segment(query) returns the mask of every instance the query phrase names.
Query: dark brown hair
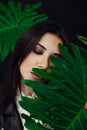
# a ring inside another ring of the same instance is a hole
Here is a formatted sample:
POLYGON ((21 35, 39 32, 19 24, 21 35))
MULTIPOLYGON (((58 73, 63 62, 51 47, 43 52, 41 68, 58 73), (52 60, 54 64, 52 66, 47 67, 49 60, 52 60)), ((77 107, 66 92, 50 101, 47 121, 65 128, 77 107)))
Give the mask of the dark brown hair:
POLYGON ((8 75, 8 79, 2 93, 0 95, 0 100, 2 107, 2 109, 5 108, 11 103, 15 101, 15 98, 17 93, 18 87, 20 91, 21 90, 20 85, 21 87, 21 77, 20 73, 19 68, 20 65, 27 55, 31 52, 34 47, 45 33, 49 32, 56 35, 62 40, 64 45, 69 49, 70 49, 70 45, 65 35, 61 26, 56 24, 55 22, 47 20, 48 21, 41 22, 34 25, 25 31, 18 41, 14 50, 14 51, 11 64, 10 70, 8 75))

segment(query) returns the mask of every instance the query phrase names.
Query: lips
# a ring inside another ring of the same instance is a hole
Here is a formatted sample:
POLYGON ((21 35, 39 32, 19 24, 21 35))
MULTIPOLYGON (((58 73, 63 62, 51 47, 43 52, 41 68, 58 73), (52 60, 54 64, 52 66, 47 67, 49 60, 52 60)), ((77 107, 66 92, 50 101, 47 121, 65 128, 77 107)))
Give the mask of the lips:
POLYGON ((40 80, 40 76, 39 78, 35 73, 31 72, 32 78, 36 80, 40 80))
POLYGON ((35 80, 39 81, 43 83, 47 83, 49 81, 46 79, 40 78, 40 77, 35 74, 36 73, 31 72, 32 78, 35 80))

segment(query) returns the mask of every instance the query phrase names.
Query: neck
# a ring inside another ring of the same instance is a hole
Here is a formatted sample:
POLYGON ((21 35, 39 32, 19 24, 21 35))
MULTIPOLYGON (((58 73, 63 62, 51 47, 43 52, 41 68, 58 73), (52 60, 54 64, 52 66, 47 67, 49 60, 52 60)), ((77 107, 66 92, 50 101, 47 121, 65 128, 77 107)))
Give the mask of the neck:
POLYGON ((29 87, 25 85, 22 85, 21 88, 22 93, 23 92, 25 96, 32 96, 33 92, 32 88, 29 87))

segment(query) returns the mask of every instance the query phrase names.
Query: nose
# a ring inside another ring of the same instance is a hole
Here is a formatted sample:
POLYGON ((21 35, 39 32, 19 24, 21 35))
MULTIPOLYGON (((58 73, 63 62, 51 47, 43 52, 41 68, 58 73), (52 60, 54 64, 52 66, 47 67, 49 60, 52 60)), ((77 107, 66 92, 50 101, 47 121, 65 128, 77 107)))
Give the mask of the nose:
POLYGON ((38 64, 38 67, 43 69, 46 70, 47 70, 49 62, 49 61, 48 57, 44 57, 43 59, 42 56, 38 64))

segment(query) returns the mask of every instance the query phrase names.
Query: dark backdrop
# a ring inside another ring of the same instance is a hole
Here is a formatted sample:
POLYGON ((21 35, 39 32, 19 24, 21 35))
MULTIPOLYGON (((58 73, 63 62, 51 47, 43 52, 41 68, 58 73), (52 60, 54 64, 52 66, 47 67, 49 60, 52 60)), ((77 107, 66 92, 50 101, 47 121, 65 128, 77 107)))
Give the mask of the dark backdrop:
MULTIPOLYGON (((67 33, 67 37, 68 37, 70 41, 78 44, 82 46, 82 44, 77 40, 76 35, 77 34, 84 35, 82 36, 87 36, 87 1, 85 0, 40 0, 42 1, 38 0, 13 0, 16 2, 21 1, 24 7, 27 4, 34 4, 38 2, 42 2, 42 6, 39 10, 38 8, 38 12, 47 14, 49 18, 50 19, 60 23, 63 26, 67 33)), ((0 84, 2 84, 2 81, 5 81, 3 80, 7 70, 8 70, 9 63, 11 55, 10 55, 2 62, 0 62, 0 84)), ((3 2, 6 4, 7 4, 8 0, 0 0, 3 2)))

